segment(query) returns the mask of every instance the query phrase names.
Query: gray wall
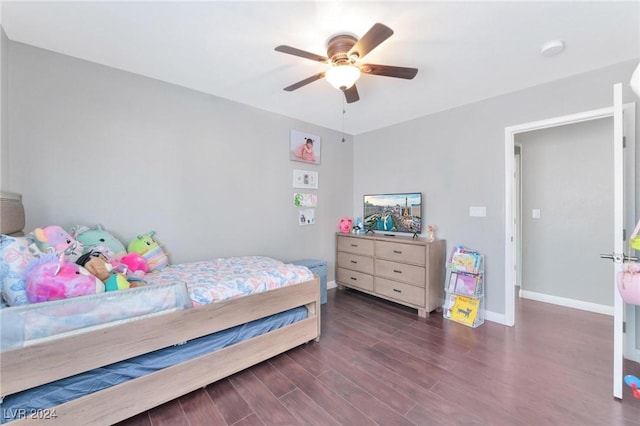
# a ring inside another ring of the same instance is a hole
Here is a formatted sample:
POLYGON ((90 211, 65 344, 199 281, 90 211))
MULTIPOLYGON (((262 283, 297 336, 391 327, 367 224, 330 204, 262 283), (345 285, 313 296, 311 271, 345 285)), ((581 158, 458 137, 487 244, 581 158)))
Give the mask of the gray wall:
POLYGON ((77 224, 100 224, 126 242, 139 233, 155 230, 174 263, 223 256, 262 254, 285 260, 300 258, 318 258, 329 260, 329 279, 333 279, 334 243, 338 220, 352 211, 352 141, 340 142, 343 134, 261 110, 162 82, 9 41, 9 134, 10 168, 8 188, 23 194, 27 215, 27 229, 53 224, 68 227, 77 224), (315 226, 299 226, 293 196, 292 173, 294 169, 319 171, 319 189, 305 191, 318 194, 315 226), (322 136, 321 165, 289 161, 289 137, 291 128, 322 136))
POLYGON ((516 142, 522 144, 522 221, 523 255, 521 288, 526 291, 609 306, 613 306, 613 293, 610 285, 614 264, 600 259, 599 254, 613 251, 613 226, 607 226, 613 222, 613 153, 611 149, 613 118, 606 118, 580 123, 523 133, 516 135, 516 142), (540 219, 532 218, 532 209, 540 209, 540 219))
POLYGON ((636 97, 627 86, 638 59, 613 66, 431 115, 354 137, 354 195, 353 216, 361 215, 361 201, 363 194, 374 192, 422 191, 425 197, 424 223, 436 225, 436 235, 447 240, 448 248, 461 244, 477 249, 486 255, 486 305, 489 312, 504 314, 504 248, 505 234, 504 129, 508 126, 605 107, 612 105, 613 83, 625 82, 624 102, 638 101, 636 97), (487 206, 487 216, 482 218, 469 216, 469 206, 487 206))
POLYGON ((8 81, 8 47, 9 41, 2 27, 0 25, 0 142, 0 190, 8 190, 9 170, 9 163, 8 142, 8 120, 7 116, 8 109, 7 105, 8 81))
MULTIPOLYGON (((27 228, 57 223, 64 226, 101 223, 124 240, 153 228, 175 262, 241 254, 265 254, 288 260, 305 257, 323 258, 329 260, 329 280, 333 279, 334 236, 340 216, 362 216, 362 197, 365 193, 419 191, 424 193, 424 222, 436 225, 436 235, 452 245, 463 244, 480 250, 486 255, 487 310, 503 314, 504 300, 504 127, 612 105, 612 84, 628 82, 637 60, 438 113, 362 135, 341 144, 340 133, 183 88, 9 41, 8 104, 10 126, 7 143, 3 140, 3 153, 10 152, 8 184, 3 188, 24 193, 28 213, 27 228), (315 226, 301 227, 296 223, 297 211, 292 205, 291 172, 296 169, 318 170, 320 184, 315 226), (289 130, 293 128, 322 136, 322 163, 318 166, 288 161, 289 130), (487 206, 486 218, 469 217, 469 206, 487 206)), ((625 103, 638 100, 625 88, 625 103)))

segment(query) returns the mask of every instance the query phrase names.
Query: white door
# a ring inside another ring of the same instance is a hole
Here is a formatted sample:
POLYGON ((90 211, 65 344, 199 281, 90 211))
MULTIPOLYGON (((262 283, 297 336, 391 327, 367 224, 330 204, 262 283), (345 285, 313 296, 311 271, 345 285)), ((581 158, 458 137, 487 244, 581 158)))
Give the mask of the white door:
POLYGON ((619 83, 614 86, 613 96, 614 100, 613 112, 614 124, 614 225, 614 255, 615 263, 614 274, 612 278, 612 291, 614 291, 614 337, 613 396, 622 400, 623 384, 623 365, 624 343, 623 325, 624 321, 624 304, 616 286, 616 274, 621 270, 623 256, 625 251, 623 233, 625 219, 624 202, 624 175, 623 122, 622 85, 619 83))

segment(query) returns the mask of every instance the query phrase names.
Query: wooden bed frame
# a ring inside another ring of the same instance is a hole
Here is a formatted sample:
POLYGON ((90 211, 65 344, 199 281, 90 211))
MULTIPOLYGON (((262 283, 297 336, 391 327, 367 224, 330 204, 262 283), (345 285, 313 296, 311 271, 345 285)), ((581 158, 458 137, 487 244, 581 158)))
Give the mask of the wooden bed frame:
POLYGON ((9 423, 13 425, 35 422, 46 424, 112 424, 128 418, 247 368, 309 341, 320 341, 320 285, 318 275, 313 280, 253 295, 151 317, 123 324, 0 352, 0 395, 5 396, 76 374, 190 340, 300 306, 306 306, 309 317, 295 323, 199 357, 88 395, 42 411, 20 413, 22 418, 9 423))
POLYGON ((36 421, 46 424, 113 424, 200 388, 312 340, 320 340, 320 290, 319 277, 315 276, 314 280, 227 301, 170 313, 21 348, 9 350, 0 354, 1 395, 7 395, 36 386, 199 337, 299 306, 307 306, 309 317, 295 323, 194 359, 106 389, 37 413, 24 413, 33 417, 11 422, 16 425, 36 421))

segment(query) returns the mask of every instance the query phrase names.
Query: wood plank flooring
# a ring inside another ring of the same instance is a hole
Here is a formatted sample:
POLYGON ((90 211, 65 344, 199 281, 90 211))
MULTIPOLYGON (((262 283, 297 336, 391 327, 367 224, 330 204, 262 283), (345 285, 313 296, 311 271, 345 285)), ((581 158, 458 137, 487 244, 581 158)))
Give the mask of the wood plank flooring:
MULTIPOLYGON (((517 303, 517 327, 505 327, 488 321, 475 330, 447 320, 434 311, 428 319, 420 319, 415 311, 350 290, 331 289, 322 311, 322 335, 319 343, 309 343, 223 380, 120 423, 124 426, 145 425, 375 425, 640 425, 640 399, 634 398, 626 385, 622 401, 612 398, 612 375, 613 321, 610 317, 523 299, 517 303)), ((640 376, 640 364, 626 361, 625 373, 640 376)))

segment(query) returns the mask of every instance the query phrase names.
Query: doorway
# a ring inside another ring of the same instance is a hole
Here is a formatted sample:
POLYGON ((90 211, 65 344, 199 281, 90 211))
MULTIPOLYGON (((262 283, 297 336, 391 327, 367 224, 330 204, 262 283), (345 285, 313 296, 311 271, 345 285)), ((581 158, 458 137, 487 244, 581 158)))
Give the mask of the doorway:
POLYGON ((514 198, 515 230, 516 241, 515 284, 519 284, 519 297, 613 316, 613 294, 610 283, 613 272, 613 263, 600 261, 599 254, 613 249, 613 227, 608 225, 614 222, 613 199, 613 154, 610 143, 613 124, 612 116, 598 119, 515 134, 515 175, 521 179, 514 184, 521 190, 519 198, 514 198))
MULTIPOLYGON (((515 237, 514 207, 517 203, 514 199, 514 162, 515 140, 517 134, 594 120, 613 116, 613 106, 596 110, 552 118, 544 120, 522 124, 505 128, 505 289, 505 313, 504 324, 510 326, 515 325, 515 278, 516 273, 515 264, 515 251, 514 247, 515 237)), ((633 115, 635 118, 635 109, 633 115)))

